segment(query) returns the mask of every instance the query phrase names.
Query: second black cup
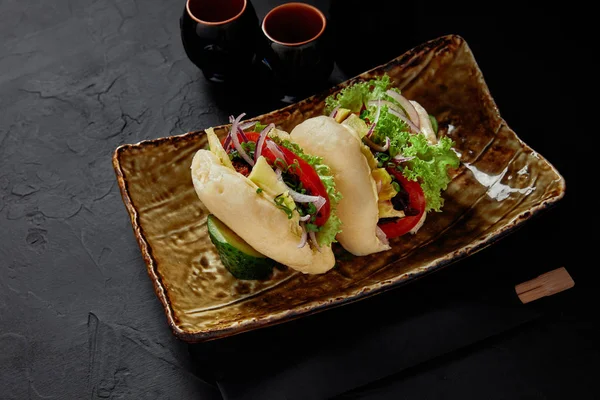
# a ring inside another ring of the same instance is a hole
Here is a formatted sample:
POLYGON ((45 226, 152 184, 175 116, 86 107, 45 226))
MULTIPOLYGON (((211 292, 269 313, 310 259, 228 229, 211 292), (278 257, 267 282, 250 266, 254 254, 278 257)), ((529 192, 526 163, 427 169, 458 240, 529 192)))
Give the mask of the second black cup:
POLYGON ((325 16, 317 7, 304 3, 293 2, 280 5, 272 9, 267 13, 262 22, 262 30, 265 38, 261 52, 262 60, 272 72, 273 81, 285 98, 292 102, 309 94, 321 85, 325 83, 333 70, 334 62, 331 33, 327 26, 327 20, 325 16))

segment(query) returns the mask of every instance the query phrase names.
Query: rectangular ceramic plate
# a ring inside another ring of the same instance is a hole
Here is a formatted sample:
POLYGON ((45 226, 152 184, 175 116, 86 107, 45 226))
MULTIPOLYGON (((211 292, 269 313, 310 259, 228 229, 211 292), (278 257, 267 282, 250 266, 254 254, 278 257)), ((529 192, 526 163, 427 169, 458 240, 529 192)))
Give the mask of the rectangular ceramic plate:
MULTIPOLYGON (((387 73, 407 98, 416 100, 438 119, 441 130, 455 141, 457 150, 461 156, 461 166, 452 172, 453 180, 444 194, 445 205, 442 213, 430 212, 422 229, 415 235, 407 235, 391 241, 392 250, 368 256, 338 259, 338 265, 326 274, 309 276, 292 271, 277 271, 269 281, 242 281, 234 279, 223 267, 207 234, 206 217, 191 183, 190 166, 194 153, 207 144, 203 131, 120 146, 114 153, 113 162, 124 201, 156 292, 164 307, 169 324, 177 337, 188 342, 211 340, 279 323, 361 299, 394 287, 463 258, 491 244, 564 196, 565 181, 551 164, 520 140, 501 117, 468 45, 459 36, 445 36, 426 43, 379 67, 301 102, 256 118, 264 124, 272 122, 288 132, 304 119, 324 114, 324 98, 350 84, 387 73)), ((221 137, 226 134, 228 124, 214 129, 221 137)))

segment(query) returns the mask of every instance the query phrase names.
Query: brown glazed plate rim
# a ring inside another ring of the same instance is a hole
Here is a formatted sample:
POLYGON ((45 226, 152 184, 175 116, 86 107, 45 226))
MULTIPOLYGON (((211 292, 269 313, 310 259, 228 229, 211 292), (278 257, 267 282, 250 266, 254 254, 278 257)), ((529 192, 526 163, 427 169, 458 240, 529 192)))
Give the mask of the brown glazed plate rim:
MULTIPOLYGON (((436 259, 419 272, 403 275, 363 287, 357 292, 341 297, 313 301, 295 309, 289 309, 278 312, 261 319, 252 319, 223 328, 202 330, 191 332, 182 330, 176 323, 171 305, 166 292, 165 286, 157 272, 151 248, 145 236, 144 231, 139 222, 139 216, 130 196, 128 185, 121 166, 121 155, 126 151, 147 146, 157 146, 164 142, 173 143, 190 140, 205 134, 200 130, 177 135, 141 141, 134 144, 124 144, 116 148, 113 154, 112 161, 123 200, 130 217, 135 236, 139 245, 156 293, 164 308, 169 325, 175 336, 184 341, 194 343, 222 338, 259 328, 275 325, 313 314, 327 309, 344 305, 393 289, 459 261, 493 244, 518 228, 526 221, 553 206, 564 197, 566 185, 563 177, 550 162, 537 152, 538 157, 543 160, 557 177, 560 190, 553 196, 541 201, 513 218, 511 222, 491 234, 436 259)), ((466 44, 465 40, 457 35, 446 35, 419 45, 396 58, 337 85, 324 92, 310 97, 298 103, 249 119, 254 120, 278 113, 284 113, 295 109, 301 104, 316 98, 323 98, 345 86, 361 79, 361 76, 377 70, 385 70, 386 65, 403 60, 410 60, 411 56, 441 41, 466 44)), ((230 123, 213 127, 216 129, 230 126, 230 123)), ((517 136, 522 145, 526 146, 517 136)), ((400 262, 399 260, 389 265, 400 262)))

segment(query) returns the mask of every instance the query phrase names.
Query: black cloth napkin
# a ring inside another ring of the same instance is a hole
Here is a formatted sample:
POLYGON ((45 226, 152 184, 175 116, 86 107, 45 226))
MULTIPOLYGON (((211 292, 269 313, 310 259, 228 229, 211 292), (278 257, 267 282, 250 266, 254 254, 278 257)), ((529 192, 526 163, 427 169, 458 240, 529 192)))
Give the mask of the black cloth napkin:
POLYGON ((359 302, 279 325, 211 342, 189 345, 189 350, 201 376, 216 382, 224 399, 325 399, 348 391, 519 326, 540 316, 542 312, 533 305, 522 305, 514 291, 514 284, 537 276, 538 272, 522 264, 505 265, 507 256, 501 256, 503 245, 494 250, 475 255, 407 285, 359 302))

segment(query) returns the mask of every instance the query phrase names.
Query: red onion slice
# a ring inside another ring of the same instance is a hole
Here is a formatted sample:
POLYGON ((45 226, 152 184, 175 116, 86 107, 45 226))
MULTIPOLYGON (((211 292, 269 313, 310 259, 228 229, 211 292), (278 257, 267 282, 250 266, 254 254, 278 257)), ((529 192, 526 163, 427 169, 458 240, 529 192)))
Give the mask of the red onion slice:
POLYGON ((308 214, 304 216, 299 218, 299 219, 301 222, 305 222, 309 220, 310 220, 311 216, 312 215, 308 214))
POLYGON ((385 245, 389 245, 389 241, 386 235, 383 231, 379 226, 376 226, 376 234, 377 238, 385 245))
POLYGON ((311 231, 309 234, 309 236, 311 240, 312 243, 317 250, 317 251, 321 252, 321 248, 318 243, 317 240, 315 233, 316 232, 311 231))
POLYGON ((326 199, 324 197, 318 196, 319 198, 319 200, 314 203, 317 211, 316 210, 317 214, 326 203, 326 199))
POLYGON ((388 108, 406 115, 406 114, 403 109, 396 104, 392 103, 391 101, 383 100, 371 100, 366 104, 369 106, 376 106, 380 107, 387 106, 388 108))
POLYGON ((230 131, 227 136, 223 144, 223 147, 226 152, 231 143, 231 131, 230 131))
POLYGON ((243 141, 246 142, 250 141, 249 140, 244 131, 239 125, 238 128, 238 132, 241 136, 243 141))
POLYGON ((420 133, 420 130, 418 126, 417 126, 407 118, 403 115, 389 108, 388 112, 397 117, 406 123, 409 127, 413 133, 418 134, 420 133))
POLYGON ((417 224, 407 233, 409 233, 413 234, 413 235, 417 233, 417 232, 423 225, 425 221, 427 214, 428 213, 424 212, 417 224))
MULTIPOLYGON (((244 129, 247 129, 242 126, 239 125, 239 121, 238 124, 237 131, 241 134, 243 142, 247 142, 248 140, 247 136, 245 134, 244 129)), ((235 118, 231 115, 230 114, 229 119, 230 123, 234 124, 233 123, 235 120, 235 118)), ((230 135, 232 130, 233 132, 233 128, 230 132, 230 135)), ((245 125, 249 123, 245 123, 244 125, 245 125)))
POLYGON ((259 137, 256 143, 255 152, 255 161, 257 161, 260 156, 261 156, 263 147, 266 139, 270 130, 276 126, 272 123, 267 126, 260 132, 259 137))
POLYGON ((316 208, 316 213, 318 213, 322 207, 326 204, 326 199, 321 196, 317 196, 302 194, 294 190, 286 185, 288 190, 289 194, 295 202, 300 203, 313 203, 316 208))
POLYGON ((298 192, 295 191, 288 186, 289 193, 293 200, 298 203, 314 203, 317 208, 323 204, 325 203, 325 199, 321 196, 317 196, 302 194, 298 192))
POLYGON ((266 141, 266 145, 269 150, 278 158, 285 160, 285 157, 283 153, 277 144, 270 140, 268 141, 266 141))
POLYGON ((369 105, 376 105, 377 109, 375 118, 366 135, 367 138, 370 138, 376 126, 380 116, 381 108, 382 104, 381 101, 371 101, 370 100, 369 105), (375 104, 370 104, 373 103, 375 104))
POLYGON ((300 242, 297 247, 298 248, 302 248, 306 245, 307 241, 308 235, 303 223, 300 223, 300 226, 302 230, 302 233, 300 242))
MULTIPOLYGON (((224 149, 227 151, 227 150, 231 144, 231 142, 232 130, 230 129, 223 144, 224 149)), ((233 123, 235 119, 231 114, 229 117, 229 122, 232 123, 233 123)))
MULTIPOLYGON (((321 196, 316 196, 303 194, 296 191, 291 188, 286 184, 289 194, 295 202, 300 203, 308 203, 310 202, 314 203, 318 213, 323 206, 325 205, 327 200, 321 196)), ((278 157, 285 160, 284 156, 277 144, 276 144, 270 140, 266 141, 266 146, 278 157)), ((279 168, 276 168, 275 172, 279 180, 283 181, 282 176, 283 171, 279 168)))
POLYGON ((400 154, 400 153, 393 157, 393 158, 395 161, 400 163, 402 162, 406 162, 411 160, 415 158, 415 156, 406 157, 400 154))
POLYGON ((379 152, 385 152, 389 149, 390 143, 390 139, 386 135, 386 141, 385 145, 382 146, 375 143, 372 140, 365 136, 363 139, 371 149, 372 149, 379 152))
POLYGON ((366 135, 365 134, 365 139, 371 138, 369 137, 372 136, 374 129, 376 125, 374 122, 370 127, 366 135))
POLYGON ((340 106, 338 106, 333 109, 334 110, 330 113, 330 117, 333 118, 335 118, 336 115, 338 110, 339 110, 340 106))
POLYGON ((243 159, 252 167, 254 166, 254 161, 246 152, 241 145, 237 134, 239 122, 243 117, 246 113, 242 113, 233 121, 232 126, 230 132, 235 132, 231 136, 233 145, 243 159))
POLYGON ((386 91, 386 94, 391 97, 399 103, 402 107, 411 121, 419 128, 420 124, 419 116, 414 106, 410 102, 410 101, 400 94, 390 89, 386 91))
POLYGON ((250 128, 254 126, 259 122, 257 121, 251 121, 249 122, 245 122, 245 123, 240 125, 240 128, 245 131, 245 130, 250 128))

